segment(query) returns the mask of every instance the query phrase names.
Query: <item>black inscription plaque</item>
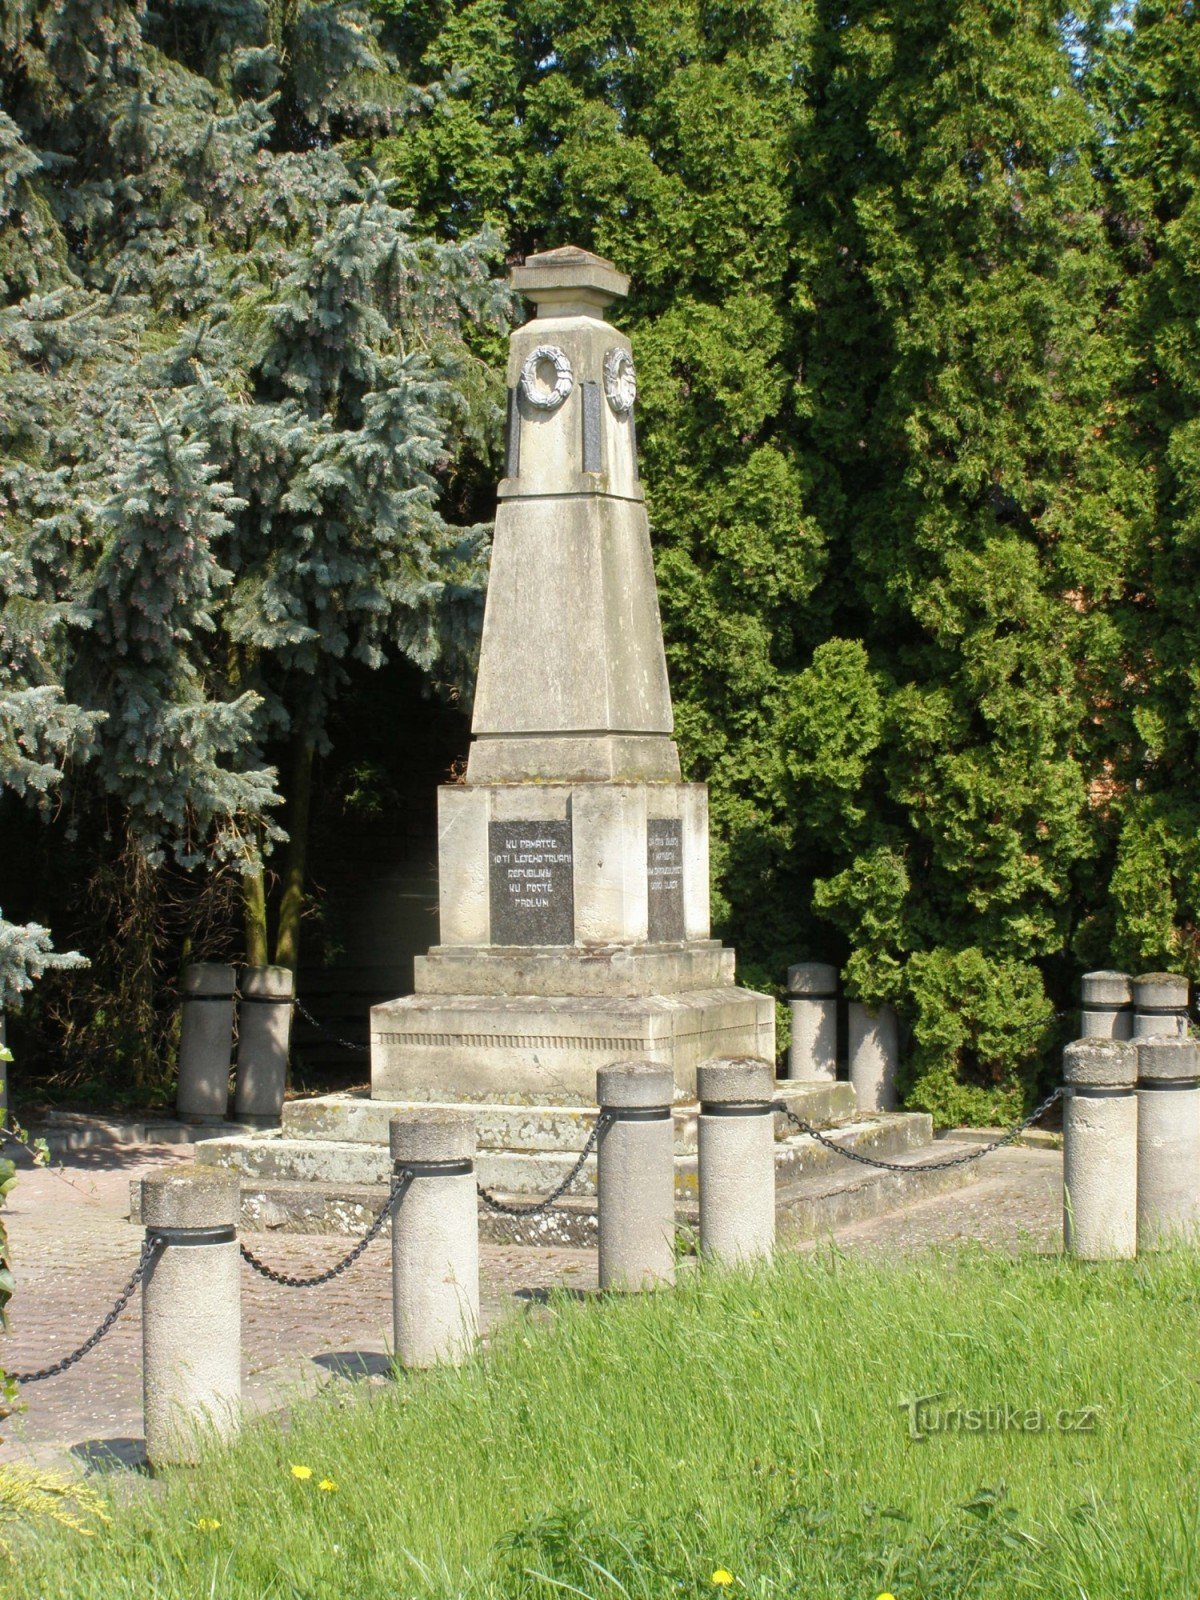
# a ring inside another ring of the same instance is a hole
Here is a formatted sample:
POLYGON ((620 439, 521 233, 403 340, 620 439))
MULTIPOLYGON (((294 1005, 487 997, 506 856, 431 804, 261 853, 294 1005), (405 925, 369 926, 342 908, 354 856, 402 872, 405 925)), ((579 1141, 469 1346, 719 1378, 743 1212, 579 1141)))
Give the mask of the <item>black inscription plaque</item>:
POLYGON ((685 937, 683 883, 682 823, 677 819, 650 819, 648 826, 647 865, 648 887, 648 938, 650 942, 682 941, 685 937))
POLYGON ((491 929, 491 943, 499 945, 569 945, 574 943, 573 865, 572 822, 568 820, 489 822, 489 874, 491 929))

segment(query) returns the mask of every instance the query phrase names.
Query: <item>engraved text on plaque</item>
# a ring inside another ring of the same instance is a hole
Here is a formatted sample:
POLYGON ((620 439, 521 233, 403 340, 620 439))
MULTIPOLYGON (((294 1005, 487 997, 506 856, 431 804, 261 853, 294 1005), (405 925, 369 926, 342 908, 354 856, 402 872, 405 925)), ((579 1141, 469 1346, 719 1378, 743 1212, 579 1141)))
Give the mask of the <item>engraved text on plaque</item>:
POLYGON ((650 819, 648 826, 647 857, 648 892, 648 941, 653 942, 666 942, 683 940, 685 936, 684 919, 682 843, 682 823, 677 819, 650 819))
POLYGON ((489 859, 491 943, 495 945, 571 945, 574 941, 573 858, 571 820, 489 822, 489 859))

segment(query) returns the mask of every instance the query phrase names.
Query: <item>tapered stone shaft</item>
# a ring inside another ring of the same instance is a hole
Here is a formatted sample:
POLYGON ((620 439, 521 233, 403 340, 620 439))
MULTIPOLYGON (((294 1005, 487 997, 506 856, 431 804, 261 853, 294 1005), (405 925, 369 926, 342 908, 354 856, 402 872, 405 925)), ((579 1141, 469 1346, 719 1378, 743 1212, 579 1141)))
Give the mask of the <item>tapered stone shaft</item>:
POLYGON ((1107 1038, 1128 1041, 1133 1035, 1133 980, 1128 974, 1114 971, 1097 971, 1084 974, 1081 984, 1081 1036, 1085 1038, 1107 1038))
POLYGON ((1064 1053, 1065 1097, 1063 1127, 1064 1242, 1068 1253, 1091 1260, 1133 1258, 1137 1247, 1137 1215, 1138 1107, 1134 1087, 1137 1075, 1137 1051, 1132 1043, 1109 1039, 1085 1038, 1068 1045, 1064 1053))
POLYGON ((837 1077, 837 968, 823 963, 807 962, 793 965, 788 969, 788 993, 791 1016, 791 1038, 788 1061, 788 1076, 792 1080, 831 1081, 837 1077))
POLYGON ((675 1282, 673 1077, 669 1068, 626 1061, 597 1071, 597 1101, 605 1119, 598 1145, 599 1284, 603 1290, 633 1291, 669 1286, 675 1282))
POLYGON ((294 1002, 294 972, 282 966, 245 967, 241 971, 235 1099, 235 1114, 240 1121, 267 1125, 279 1123, 284 1099, 294 1002))
POLYGON ((707 1060, 696 1069, 700 1109, 698 1137, 701 1254, 707 1258, 728 1266, 771 1257, 775 1244, 774 1079, 770 1063, 752 1058, 707 1060))
POLYGON ((848 1009, 848 1039, 849 1079, 855 1091, 858 1109, 865 1112, 891 1111, 896 1108, 898 1101, 896 1084, 899 1060, 898 1019, 893 1006, 884 1003, 875 1011, 858 1002, 850 1002, 848 1009))
POLYGON ((412 1175, 392 1217, 393 1302, 395 1354, 400 1364, 411 1369, 464 1362, 475 1348, 479 1322, 479 1250, 478 1203, 474 1165, 476 1138, 474 1123, 469 1115, 444 1112, 422 1112, 393 1117, 390 1122, 390 1147, 395 1173, 412 1175))
POLYGON ((1193 1241, 1200 1225, 1200 1050, 1192 1039, 1161 1037, 1142 1038, 1137 1042, 1138 1171, 1137 1194, 1138 1249, 1155 1249, 1171 1243, 1193 1241))
POLYGON ((227 1114, 234 1025, 235 968, 229 964, 197 963, 185 967, 183 977, 177 1111, 182 1120, 200 1123, 222 1121, 227 1114))
POLYGON ((143 1283, 143 1380, 146 1451, 152 1467, 196 1462, 207 1441, 228 1437, 240 1427, 241 1375, 240 1263, 236 1232, 240 1194, 239 1180, 233 1173, 188 1171, 150 1174, 142 1185, 142 1217, 148 1238, 161 1240, 161 1248, 143 1283))

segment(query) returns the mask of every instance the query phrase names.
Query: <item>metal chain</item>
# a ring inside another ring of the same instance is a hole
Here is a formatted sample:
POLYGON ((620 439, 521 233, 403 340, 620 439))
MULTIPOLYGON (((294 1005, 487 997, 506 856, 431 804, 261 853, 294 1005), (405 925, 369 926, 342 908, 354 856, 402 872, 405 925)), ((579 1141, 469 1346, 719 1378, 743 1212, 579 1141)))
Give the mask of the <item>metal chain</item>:
POLYGON ((293 1002, 295 1008, 306 1021, 320 1032, 329 1041, 351 1052, 359 1054, 365 1054, 369 1052, 369 1045, 360 1044, 343 1038, 328 1029, 313 1016, 297 997, 293 1002))
POLYGON ((162 1244, 160 1239, 148 1236, 144 1241, 136 1269, 118 1297, 112 1309, 90 1337, 72 1353, 50 1366, 30 1373, 7 1373, 8 1377, 23 1385, 36 1383, 58 1375, 70 1369, 96 1347, 114 1326, 149 1269, 162 1244))
POLYGON ((526 1205, 514 1205, 497 1199, 491 1191, 477 1184, 478 1195, 488 1209, 494 1212, 513 1217, 533 1217, 544 1213, 557 1203, 582 1173, 589 1157, 595 1148, 603 1128, 614 1120, 610 1113, 601 1110, 591 1130, 579 1157, 568 1174, 547 1197, 526 1205))
POLYGON ((1014 1142, 1049 1110, 1061 1097, 1064 1091, 1061 1085, 1044 1099, 1030 1115, 995 1141, 959 1156, 938 1161, 910 1163, 885 1161, 870 1157, 840 1144, 797 1115, 783 1102, 775 1102, 773 1109, 780 1112, 800 1131, 814 1138, 818 1143, 845 1158, 862 1165, 888 1171, 904 1172, 942 1170, 968 1164, 1014 1142))
POLYGON ((259 1259, 239 1240, 239 1248, 242 1259, 257 1273, 276 1284, 292 1288, 308 1288, 322 1285, 334 1279, 356 1262, 378 1235, 411 1182, 413 1174, 404 1170, 394 1176, 387 1200, 372 1220, 363 1236, 345 1257, 331 1268, 310 1277, 296 1277, 278 1271, 259 1259))

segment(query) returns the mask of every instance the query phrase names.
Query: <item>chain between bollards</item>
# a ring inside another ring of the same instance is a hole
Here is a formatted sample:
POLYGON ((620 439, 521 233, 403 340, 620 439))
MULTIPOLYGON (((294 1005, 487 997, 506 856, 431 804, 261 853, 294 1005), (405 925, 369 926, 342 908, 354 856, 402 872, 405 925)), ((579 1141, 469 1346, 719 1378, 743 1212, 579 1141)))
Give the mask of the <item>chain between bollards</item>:
POLYGON ((846 1159, 868 1167, 897 1172, 919 1172, 948 1169, 968 1164, 1014 1142, 1047 1112, 1061 1097, 1064 1091, 1061 1085, 1044 1099, 1026 1118, 995 1141, 962 1155, 938 1161, 908 1163, 887 1161, 870 1157, 842 1145, 796 1114, 782 1101, 774 1102, 773 1109, 783 1114, 799 1131, 812 1137, 820 1144, 846 1159))
POLYGON ((414 1173, 404 1169, 393 1177, 387 1200, 370 1223, 363 1236, 343 1259, 329 1269, 309 1277, 297 1277, 280 1272, 260 1260, 240 1241, 239 1248, 242 1259, 259 1275, 279 1285, 291 1288, 312 1288, 331 1281, 344 1272, 358 1260, 378 1235, 411 1183, 414 1173))
POLYGON ((326 1040, 337 1045, 346 1050, 358 1054, 367 1054, 370 1046, 345 1039, 331 1031, 314 1017, 297 997, 292 997, 291 1002, 297 1012, 312 1026, 325 1036, 326 1040))
POLYGON ((554 1206, 575 1182, 583 1171, 589 1157, 594 1151, 604 1127, 614 1119, 610 1113, 601 1110, 582 1150, 572 1169, 547 1197, 526 1205, 514 1205, 497 1199, 493 1193, 481 1185, 477 1185, 478 1196, 492 1212, 514 1217, 532 1217, 542 1214, 554 1206))
POLYGON ((80 1361, 97 1346, 115 1325, 136 1290, 141 1283, 163 1243, 161 1239, 150 1236, 144 1240, 138 1263, 133 1274, 121 1292, 111 1310, 91 1336, 73 1352, 50 1366, 30 1373, 7 1373, 8 1377, 22 1385, 37 1383, 64 1373, 80 1361))

